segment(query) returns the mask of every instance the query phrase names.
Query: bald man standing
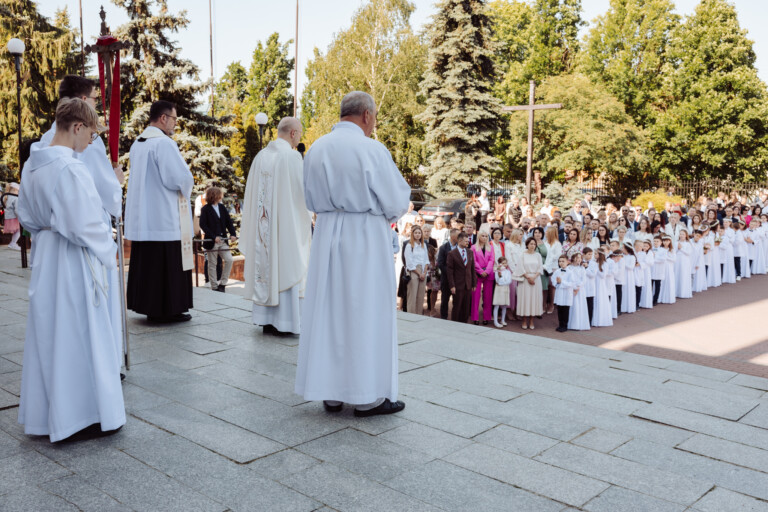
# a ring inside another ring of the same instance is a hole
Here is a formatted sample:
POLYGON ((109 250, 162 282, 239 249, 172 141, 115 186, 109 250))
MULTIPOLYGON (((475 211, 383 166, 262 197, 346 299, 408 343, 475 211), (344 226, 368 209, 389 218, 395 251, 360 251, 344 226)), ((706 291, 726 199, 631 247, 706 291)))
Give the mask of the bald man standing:
POLYGON ((262 326, 266 334, 283 335, 300 333, 301 312, 308 266, 311 235, 311 222, 304 198, 303 173, 303 160, 296 148, 302 136, 302 126, 298 119, 286 116, 278 124, 278 137, 258 153, 251 166, 247 182, 241 227, 240 250, 245 256, 244 279, 244 296, 253 302, 253 324, 262 326))

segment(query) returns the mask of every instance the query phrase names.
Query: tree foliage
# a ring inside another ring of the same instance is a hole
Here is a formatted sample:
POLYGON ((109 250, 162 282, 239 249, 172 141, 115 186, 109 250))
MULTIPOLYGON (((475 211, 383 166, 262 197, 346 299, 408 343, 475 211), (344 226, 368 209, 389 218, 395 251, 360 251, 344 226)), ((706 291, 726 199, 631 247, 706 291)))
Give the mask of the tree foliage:
POLYGON ((725 0, 702 0, 695 11, 673 35, 669 48, 670 62, 667 66, 660 103, 660 112, 651 130, 655 165, 660 172, 667 175, 689 179, 714 178, 765 179, 768 166, 768 94, 765 83, 756 75, 754 46, 738 23, 735 7, 725 0))
POLYGON ((405 173, 413 172, 424 162, 423 129, 415 118, 424 108, 417 98, 418 85, 423 72, 426 54, 425 47, 412 30, 409 21, 415 7, 408 0, 370 0, 354 13, 350 28, 337 34, 324 54, 316 48, 306 70, 308 81, 302 97, 301 118, 306 129, 305 140, 310 143, 328 132, 338 120, 340 102, 345 94, 354 90, 364 91, 372 95, 379 109, 378 124, 373 136, 387 146, 400 170, 405 173))
POLYGON ((674 6, 671 0, 611 0, 609 11, 597 18, 587 40, 581 61, 583 71, 606 86, 625 106, 626 110, 640 126, 646 127, 654 121, 654 105, 662 87, 665 67, 668 62, 668 49, 671 33, 680 25, 680 17, 673 12, 674 6))
POLYGON ((177 103, 178 129, 174 137, 185 160, 189 165, 199 190, 214 181, 232 193, 241 193, 243 189, 243 180, 236 175, 227 146, 213 144, 211 138, 227 139, 235 132, 234 128, 225 126, 227 119, 213 118, 200 111, 200 98, 205 97, 210 84, 200 80, 198 67, 190 60, 182 59, 179 55, 180 50, 172 35, 187 26, 189 22, 184 11, 174 15, 168 11, 167 0, 113 0, 114 4, 126 10, 130 20, 115 31, 118 37, 131 43, 127 58, 121 59, 122 110, 125 120, 121 133, 121 151, 125 159, 131 145, 148 124, 149 109, 152 102, 161 99, 177 103))
POLYGON ((8 40, 14 37, 22 39, 26 46, 22 64, 22 89, 21 93, 22 115, 22 139, 30 139, 42 135, 53 123, 58 97, 58 82, 64 75, 79 73, 79 51, 76 47, 76 32, 70 28, 66 9, 58 11, 53 22, 38 13, 36 2, 25 0, 0 0, 0 40, 3 54, 0 69, 0 139, 2 143, 0 150, 0 163, 6 164, 9 171, 15 173, 18 169, 18 159, 16 83, 16 73, 12 58, 3 47, 8 40))
MULTIPOLYGON (((563 109, 545 111, 542 115, 537 113, 534 135, 534 170, 538 170, 546 180, 564 180, 567 171, 582 171, 594 177, 604 173, 623 187, 628 187, 642 180, 650 165, 647 138, 643 130, 637 127, 620 102, 602 85, 594 84, 583 74, 571 74, 547 78, 537 90, 537 103, 563 103, 563 109)), ((524 169, 527 149, 528 116, 514 111, 510 117, 510 132, 513 142, 510 147, 508 157, 519 169, 524 169)))
POLYGON ((485 2, 480 0, 442 0, 437 5, 438 10, 428 27, 429 49, 427 69, 421 84, 421 93, 426 101, 426 110, 418 117, 426 126, 425 142, 430 155, 427 185, 432 192, 463 193, 469 182, 486 179, 491 172, 496 171, 500 162, 490 153, 499 127, 500 101, 491 93, 496 74, 494 55, 495 47, 491 37, 491 22, 485 2))

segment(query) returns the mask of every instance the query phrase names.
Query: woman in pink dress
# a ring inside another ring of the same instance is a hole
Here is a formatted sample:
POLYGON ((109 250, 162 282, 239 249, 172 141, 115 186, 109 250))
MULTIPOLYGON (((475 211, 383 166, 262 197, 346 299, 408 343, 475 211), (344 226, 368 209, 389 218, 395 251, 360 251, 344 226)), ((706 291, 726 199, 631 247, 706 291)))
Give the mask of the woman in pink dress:
POLYGON ((483 231, 478 233, 477 243, 470 249, 474 252, 475 270, 477 274, 477 285, 472 295, 471 308, 471 319, 475 325, 479 325, 479 308, 481 297, 483 306, 483 324, 487 325, 491 319, 492 315, 492 300, 493 292, 495 255, 494 250, 489 241, 489 236, 487 232, 483 231))

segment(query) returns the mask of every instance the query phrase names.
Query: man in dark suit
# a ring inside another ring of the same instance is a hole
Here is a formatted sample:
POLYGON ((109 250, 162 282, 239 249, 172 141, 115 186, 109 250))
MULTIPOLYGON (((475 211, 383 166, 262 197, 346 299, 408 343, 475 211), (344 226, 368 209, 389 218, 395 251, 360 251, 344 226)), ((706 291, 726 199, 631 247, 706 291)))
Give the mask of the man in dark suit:
POLYGON ((441 304, 440 313, 442 319, 448 319, 448 305, 451 295, 450 285, 447 276, 448 272, 447 263, 447 258, 450 252, 458 246, 458 241, 459 229, 451 229, 450 234, 450 239, 440 247, 437 257, 437 265, 441 273, 441 304))
POLYGON ((472 252, 469 248, 468 238, 465 233, 458 233, 458 246, 447 255, 447 276, 453 298, 452 320, 464 323, 468 322, 471 306, 471 294, 476 288, 477 276, 474 267, 474 260, 472 252))
POLYGON ((475 244, 476 244, 477 240, 476 225, 473 221, 469 221, 465 224, 464 231, 467 237, 468 241, 470 247, 475 244))
POLYGON ((222 190, 217 187, 211 187, 206 192, 206 198, 207 204, 201 209, 200 228, 205 234, 206 239, 203 243, 203 247, 207 252, 206 258, 208 265, 209 281, 213 290, 223 292, 227 283, 233 260, 227 241, 227 231, 230 235, 230 240, 236 240, 236 230, 227 209, 220 202, 223 196, 222 190), (216 272, 216 264, 217 256, 221 257, 224 264, 220 282, 216 272))

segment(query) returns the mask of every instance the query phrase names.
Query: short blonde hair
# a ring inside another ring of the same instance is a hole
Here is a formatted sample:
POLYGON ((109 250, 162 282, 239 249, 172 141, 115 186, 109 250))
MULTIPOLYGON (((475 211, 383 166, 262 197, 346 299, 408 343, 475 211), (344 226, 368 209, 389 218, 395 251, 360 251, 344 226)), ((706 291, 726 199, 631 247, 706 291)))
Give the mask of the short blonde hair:
POLYGON ((57 128, 67 131, 73 124, 80 123, 101 133, 106 128, 99 123, 98 115, 94 109, 90 105, 80 98, 66 98, 59 101, 55 114, 57 128))

